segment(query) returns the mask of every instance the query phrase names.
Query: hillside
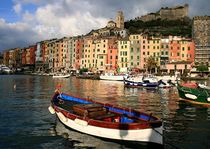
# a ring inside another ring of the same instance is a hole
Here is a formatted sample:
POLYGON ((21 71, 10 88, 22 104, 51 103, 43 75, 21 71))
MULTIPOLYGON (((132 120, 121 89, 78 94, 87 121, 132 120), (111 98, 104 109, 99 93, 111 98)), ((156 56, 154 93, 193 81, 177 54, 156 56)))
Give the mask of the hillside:
POLYGON ((159 35, 165 36, 169 35, 178 36, 191 37, 192 27, 192 21, 190 18, 186 17, 187 18, 176 20, 162 20, 160 19, 144 22, 140 20, 132 20, 125 22, 125 28, 128 29, 131 34, 140 33, 144 33, 148 34, 152 36, 161 36, 159 35))

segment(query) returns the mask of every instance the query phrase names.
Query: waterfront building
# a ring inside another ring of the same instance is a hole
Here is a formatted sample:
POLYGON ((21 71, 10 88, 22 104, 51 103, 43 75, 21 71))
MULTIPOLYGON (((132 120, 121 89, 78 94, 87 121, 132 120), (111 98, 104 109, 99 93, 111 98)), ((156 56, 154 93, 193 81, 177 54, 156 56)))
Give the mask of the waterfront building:
POLYGON ((84 37, 84 48, 82 52, 82 56, 81 67, 83 68, 87 68, 92 71, 96 71, 97 68, 96 65, 97 58, 95 46, 96 45, 93 39, 94 38, 88 37, 84 37))
POLYGON ((185 61, 194 62, 194 58, 195 52, 194 54, 195 50, 195 46, 194 42, 190 39, 183 38, 181 41, 181 61, 185 61))
POLYGON ((13 48, 15 49, 10 49, 9 52, 8 67, 13 68, 15 71, 16 69, 21 67, 21 61, 20 52, 20 48, 13 48))
POLYGON ((160 57, 161 51, 160 53, 161 49, 161 45, 160 38, 158 37, 150 37, 152 38, 148 38, 148 47, 149 57, 153 57, 153 58, 156 62, 159 67, 160 65, 160 57))
POLYGON ((106 69, 107 59, 108 43, 108 39, 102 38, 100 39, 95 40, 96 46, 96 66, 99 72, 100 71, 105 71, 106 69))
POLYGON ((166 64, 169 63, 169 43, 170 45, 169 37, 165 37, 160 40, 161 44, 160 57, 160 70, 163 71, 167 71, 166 64))
POLYGON ((9 66, 9 50, 5 50, 7 51, 4 51, 3 56, 3 61, 4 65, 9 66))
POLYGON ((118 41, 118 72, 127 72, 128 70, 129 67, 130 69, 130 41, 127 39, 121 39, 119 40, 118 41))
POLYGON ((63 47, 64 55, 63 64, 65 68, 65 71, 68 72, 72 69, 72 38, 70 37, 64 37, 63 40, 63 47))
POLYGON ((146 35, 142 35, 142 38, 140 46, 142 47, 140 47, 141 51, 140 49, 141 54, 140 59, 140 68, 141 70, 145 70, 146 69, 146 65, 147 59, 150 55, 150 53, 148 47, 149 43, 148 45, 148 37, 146 35))
POLYGON ((79 37, 73 37, 72 46, 72 51, 73 49, 72 54, 72 61, 73 69, 78 70, 82 67, 80 66, 82 62, 81 63, 82 57, 82 53, 84 46, 84 42, 83 37, 77 36, 79 37))
POLYGON ((192 70, 192 66, 191 64, 193 63, 186 61, 180 61, 178 62, 170 62, 166 64, 166 70, 167 70, 166 72, 170 74, 174 75, 176 71, 180 72, 180 74, 183 74, 186 70, 186 72, 190 72, 191 68, 192 70))
POLYGON ((169 61, 172 62, 176 62, 181 60, 181 38, 176 38, 178 39, 174 39, 170 40, 169 48, 170 48, 169 54, 170 56, 169 61))
POLYGON ((209 66, 210 62, 210 16, 197 16, 193 18, 192 32, 192 36, 195 43, 195 63, 207 63, 209 66))
POLYGON ((48 42, 50 41, 46 40, 45 41, 37 42, 36 45, 36 49, 37 47, 35 54, 35 71, 40 72, 45 72, 49 71, 49 53, 48 42))
POLYGON ((22 66, 24 69, 25 70, 30 71, 34 71, 35 65, 35 57, 36 45, 32 45, 26 48, 23 48, 22 51, 21 55, 22 61, 22 66))
POLYGON ((49 40, 47 43, 47 49, 49 52, 49 56, 48 54, 49 58, 49 70, 50 72, 54 72, 54 62, 55 58, 54 60, 55 46, 55 41, 56 39, 52 40, 49 40))
POLYGON ((141 49, 142 35, 140 34, 134 34, 136 35, 131 35, 129 36, 130 44, 130 65, 129 63, 131 70, 132 68, 136 68, 140 69, 141 67, 140 68, 141 57, 142 59, 141 54, 141 49))
POLYGON ((108 48, 108 52, 107 56, 108 54, 107 59, 107 69, 112 71, 116 71, 118 64, 117 65, 118 59, 118 53, 117 42, 116 44, 111 45, 110 44, 108 48))

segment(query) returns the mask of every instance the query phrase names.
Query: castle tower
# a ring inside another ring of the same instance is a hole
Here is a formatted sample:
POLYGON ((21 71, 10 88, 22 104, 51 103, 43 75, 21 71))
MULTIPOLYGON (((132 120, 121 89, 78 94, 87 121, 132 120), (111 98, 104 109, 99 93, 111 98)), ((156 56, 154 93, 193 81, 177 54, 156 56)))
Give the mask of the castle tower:
POLYGON ((117 13, 116 20, 116 27, 122 29, 124 29, 124 16, 122 11, 118 11, 117 13))

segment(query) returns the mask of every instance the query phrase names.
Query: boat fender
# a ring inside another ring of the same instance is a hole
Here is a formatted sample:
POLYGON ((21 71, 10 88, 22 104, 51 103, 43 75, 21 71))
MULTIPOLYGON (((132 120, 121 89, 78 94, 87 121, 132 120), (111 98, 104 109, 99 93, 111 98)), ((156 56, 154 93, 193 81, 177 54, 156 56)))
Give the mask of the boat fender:
POLYGON ((55 114, 55 111, 51 105, 48 107, 48 109, 51 114, 55 114))
POLYGON ((80 119, 75 118, 77 119, 74 120, 76 124, 78 124, 82 126, 87 126, 88 124, 88 122, 80 119))
POLYGON ((186 97, 190 99, 196 100, 198 98, 194 95, 190 94, 185 94, 186 97))
POLYGON ((57 114, 61 121, 63 122, 67 122, 68 119, 60 112, 57 113, 57 114))
POLYGON ((208 96, 207 101, 210 102, 210 97, 209 98, 208 96))

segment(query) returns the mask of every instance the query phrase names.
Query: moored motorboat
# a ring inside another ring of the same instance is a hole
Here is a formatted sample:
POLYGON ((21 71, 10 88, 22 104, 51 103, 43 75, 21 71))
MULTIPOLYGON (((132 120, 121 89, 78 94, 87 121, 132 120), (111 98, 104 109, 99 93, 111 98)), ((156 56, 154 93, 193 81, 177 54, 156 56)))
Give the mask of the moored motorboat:
POLYGON ((128 76, 128 77, 124 79, 124 85, 128 87, 141 87, 143 83, 143 76, 139 75, 141 76, 128 76))
POLYGON ((210 90, 201 86, 200 86, 196 83, 188 83, 180 84, 178 83, 177 87, 179 95, 179 97, 186 101, 191 103, 196 104, 207 106, 210 106, 210 90))
POLYGON ((51 77, 55 78, 66 78, 70 77, 70 74, 56 74, 51 77))
POLYGON ((118 74, 110 73, 106 73, 104 74, 103 74, 99 76, 101 80, 105 80, 116 81, 123 81, 125 77, 126 79, 127 75, 125 74, 118 74))
POLYGON ((55 112, 57 116, 62 123, 66 126, 80 132, 99 137, 117 140, 136 141, 147 142, 151 142, 155 143, 162 144, 162 122, 157 117, 128 108, 123 108, 115 106, 110 104, 98 102, 90 99, 82 98, 70 95, 64 93, 56 92, 53 97, 49 110, 53 115, 55 112))

